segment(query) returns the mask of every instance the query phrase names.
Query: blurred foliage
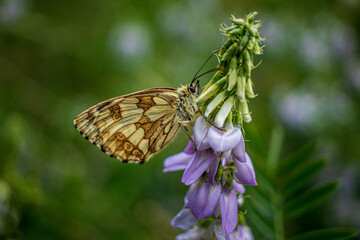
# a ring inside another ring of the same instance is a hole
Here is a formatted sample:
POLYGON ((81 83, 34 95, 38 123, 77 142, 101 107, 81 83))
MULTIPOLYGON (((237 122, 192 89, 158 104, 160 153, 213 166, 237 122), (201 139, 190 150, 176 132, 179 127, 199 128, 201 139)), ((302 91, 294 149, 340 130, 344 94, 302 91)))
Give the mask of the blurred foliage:
MULTIPOLYGON (((246 136, 250 146, 260 146, 250 156, 255 160, 268 153, 265 142, 273 142, 270 129, 279 124, 284 125, 284 139, 283 154, 289 154, 310 140, 317 139, 319 152, 328 156, 329 162, 323 173, 310 183, 340 178, 339 189, 327 204, 319 205, 306 215, 291 221, 291 225, 303 230, 336 226, 349 226, 360 228, 360 215, 354 213, 354 209, 360 209, 360 162, 360 123, 360 67, 359 54, 360 4, 358 0, 318 1, 238 1, 232 0, 134 1, 124 0, 88 1, 0 0, 0 122, 3 127, 0 137, 0 237, 38 239, 170 239, 180 232, 171 228, 169 221, 182 206, 186 188, 180 182, 181 173, 162 174, 162 159, 183 150, 187 142, 187 136, 182 132, 173 143, 144 166, 124 165, 106 156, 80 136, 72 125, 73 118, 83 110, 105 99, 151 87, 177 87, 190 81, 196 71, 212 51, 220 46, 223 39, 218 30, 220 23, 229 22, 230 13, 239 17, 256 10, 264 21, 262 32, 267 38, 264 55, 254 60, 263 62, 253 73, 253 79, 258 96, 251 104, 253 122, 244 127, 261 133, 246 136)), ((213 60, 206 66, 210 68, 217 63, 213 60)), ((321 169, 322 161, 313 163, 321 169)), ((269 156, 278 155, 276 148, 269 156)))
MULTIPOLYGON (((357 230, 352 228, 331 228, 315 230, 317 223, 313 223, 312 226, 304 226, 298 224, 302 217, 309 218, 314 214, 314 209, 319 207, 338 187, 339 182, 336 180, 331 180, 324 183, 314 183, 314 179, 323 171, 326 164, 324 157, 312 158, 316 152, 316 143, 311 143, 300 148, 295 152, 284 158, 280 157, 283 139, 283 132, 281 128, 276 128, 272 133, 271 142, 267 156, 259 155, 253 162, 257 176, 258 186, 247 188, 247 194, 243 212, 252 229, 256 239, 274 239, 278 240, 293 239, 353 239, 357 230)), ((255 153, 261 151, 251 144, 247 149, 255 153)), ((257 138, 251 134, 257 133, 250 130, 248 136, 257 138)))

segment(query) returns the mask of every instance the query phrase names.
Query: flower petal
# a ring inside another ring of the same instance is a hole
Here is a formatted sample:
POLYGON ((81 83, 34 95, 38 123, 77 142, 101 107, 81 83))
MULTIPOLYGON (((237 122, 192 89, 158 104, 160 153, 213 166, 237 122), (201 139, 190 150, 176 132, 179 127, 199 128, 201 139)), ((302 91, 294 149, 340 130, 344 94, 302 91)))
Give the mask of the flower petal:
POLYGON ((234 178, 232 182, 232 187, 234 190, 240 194, 244 194, 245 192, 245 186, 244 188, 243 184, 238 183, 234 178))
POLYGON ((210 146, 207 139, 208 129, 208 128, 206 124, 206 120, 202 117, 198 117, 193 128, 194 140, 196 146, 198 151, 203 150, 210 148, 210 146))
POLYGON ((191 212, 189 208, 183 208, 171 221, 171 225, 175 228, 180 228, 178 229, 186 230, 192 227, 196 224, 197 220, 196 219, 191 212))
POLYGON ((205 230, 198 226, 193 227, 195 228, 190 229, 187 231, 176 236, 176 240, 196 240, 201 239, 202 236, 204 231, 205 230))
POLYGON ((245 145, 243 136, 241 133, 241 137, 240 140, 236 146, 232 149, 233 156, 239 161, 242 162, 246 162, 245 149, 245 145))
POLYGON ((254 240, 254 236, 253 236, 249 227, 248 226, 244 226, 243 229, 243 236, 242 240, 254 240))
POLYGON ((209 166, 208 177, 211 184, 214 184, 215 177, 217 172, 218 166, 220 161, 219 157, 216 157, 216 159, 212 161, 210 165, 209 166))
POLYGON ((213 126, 209 129, 207 138, 210 145, 216 152, 224 152, 228 151, 232 149, 237 145, 240 140, 242 135, 240 129, 236 128, 231 129, 231 128, 226 132, 219 130, 213 126))
MULTIPOLYGON (((189 141, 189 142, 184 150, 184 153, 190 154, 194 154, 195 152, 195 150, 194 145, 192 141, 189 141)), ((194 137, 191 138, 194 139, 194 137)))
POLYGON ((199 182, 201 181, 196 181, 195 183, 191 184, 184 198, 184 208, 189 208, 189 201, 192 194, 199 186, 199 182))
POLYGON ((235 231, 227 235, 230 237, 227 239, 232 240, 243 240, 243 228, 242 226, 238 226, 235 231))
POLYGON ((196 152, 188 165, 185 170, 183 176, 181 180, 185 185, 189 185, 195 182, 204 172, 209 166, 216 156, 212 150, 206 150, 202 151, 198 151, 196 152))
POLYGON ((211 217, 215 212, 217 208, 221 192, 221 187, 219 183, 215 185, 211 185, 210 183, 206 182, 199 186, 199 188, 195 190, 190 199, 189 204, 190 209, 192 213, 196 218, 197 220, 204 219, 211 217))
POLYGON ((220 199, 220 203, 222 220, 222 224, 223 232, 227 234, 232 232, 235 230, 237 223, 237 218, 238 208, 237 199, 235 191, 232 189, 229 191, 223 192, 221 195, 220 199))
POLYGON ((175 171, 182 170, 186 168, 190 160, 192 159, 193 155, 194 154, 188 154, 184 152, 182 152, 175 155, 169 157, 165 159, 164 163, 164 167, 163 172, 175 171))
POLYGON ((234 175, 238 181, 244 185, 257 185, 257 183, 255 177, 255 173, 253 165, 251 160, 247 153, 246 156, 246 162, 244 163, 235 160, 234 163, 236 168, 234 172, 234 175))

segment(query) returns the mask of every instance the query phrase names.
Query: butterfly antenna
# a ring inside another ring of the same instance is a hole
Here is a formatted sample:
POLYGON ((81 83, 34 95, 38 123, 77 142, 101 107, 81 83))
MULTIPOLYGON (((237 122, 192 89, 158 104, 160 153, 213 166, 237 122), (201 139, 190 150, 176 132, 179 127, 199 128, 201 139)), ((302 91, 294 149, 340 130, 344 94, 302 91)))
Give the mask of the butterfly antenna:
POLYGON ((205 72, 207 73, 202 74, 199 76, 197 76, 202 69, 207 63, 220 49, 219 47, 218 49, 212 52, 212 53, 202 65, 199 70, 198 70, 193 78, 192 82, 190 83, 193 84, 194 82, 194 81, 205 74, 206 74, 215 70, 216 69, 213 69, 209 71, 205 72))
MULTIPOLYGON (((201 74, 195 78, 193 79, 192 83, 199 78, 205 75, 214 71, 219 70, 219 68, 215 68, 210 70, 209 70, 201 74)), ((198 81, 199 83, 199 80, 198 81)))

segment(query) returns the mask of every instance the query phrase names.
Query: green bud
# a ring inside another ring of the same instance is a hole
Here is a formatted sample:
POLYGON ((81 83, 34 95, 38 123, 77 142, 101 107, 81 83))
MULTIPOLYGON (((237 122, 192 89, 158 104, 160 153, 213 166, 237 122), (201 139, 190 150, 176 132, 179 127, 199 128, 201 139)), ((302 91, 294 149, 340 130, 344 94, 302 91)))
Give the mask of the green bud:
POLYGON ((207 116, 208 117, 210 113, 212 113, 218 106, 220 104, 223 102, 226 96, 225 92, 223 91, 224 92, 220 92, 208 105, 205 112, 205 116, 207 116))
POLYGON ((248 42, 246 47, 248 48, 246 49, 252 50, 254 46, 255 42, 256 41, 254 37, 251 37, 248 42))
POLYGON ((258 42, 256 41, 255 41, 253 49, 253 52, 258 55, 262 54, 263 51, 261 47, 260 47, 258 42))
POLYGON ((231 40, 230 38, 226 40, 221 49, 219 53, 219 54, 221 57, 232 43, 232 38, 231 40))
POLYGON ((231 69, 233 70, 230 70, 228 80, 229 78, 228 84, 228 88, 226 89, 230 92, 233 89, 237 82, 237 71, 235 69, 231 69))
POLYGON ((242 52, 245 47, 246 46, 249 39, 249 37, 250 36, 246 35, 240 40, 239 47, 239 51, 242 52))
POLYGON ((238 26, 234 25, 231 26, 224 29, 224 31, 228 33, 230 31, 238 28, 238 26))
POLYGON ((233 35, 238 35, 242 34, 243 29, 241 28, 237 28, 235 29, 234 29, 228 32, 228 34, 233 35))
POLYGON ((239 73, 237 79, 237 91, 236 93, 241 102, 244 101, 245 101, 245 94, 246 84, 246 80, 243 68, 241 67, 239 71, 239 73))
POLYGON ((228 86, 227 90, 230 91, 233 89, 236 84, 237 78, 237 59, 235 55, 231 60, 229 66, 229 71, 228 76, 229 74, 228 81, 228 86))
POLYGON ((203 91, 201 95, 197 98, 197 102, 201 102, 205 101, 209 99, 213 96, 220 90, 222 86, 225 82, 227 79, 227 75, 219 80, 214 84, 209 87, 206 91, 203 91))
POLYGON ((254 12, 250 13, 247 17, 247 19, 249 22, 253 22, 253 21, 256 15, 257 17, 258 13, 259 12, 254 12))
POLYGON ((233 43, 226 51, 223 56, 222 59, 222 61, 225 61, 229 59, 237 49, 238 48, 238 44, 237 43, 233 43))
POLYGON ((242 25, 244 24, 244 19, 241 18, 237 19, 233 16, 232 18, 232 22, 235 24, 242 25))
POLYGON ((253 89, 253 84, 250 78, 247 78, 246 83, 246 96, 250 98, 254 98, 256 97, 256 93, 255 95, 253 89))
POLYGON ((242 114, 243 121, 247 123, 251 122, 252 118, 251 118, 247 103, 246 101, 242 101, 244 102, 240 102, 240 111, 242 114))
POLYGON ((225 121, 233 106, 234 102, 234 97, 232 96, 230 96, 224 103, 221 107, 215 118, 214 124, 215 123, 217 127, 223 127, 225 121))
POLYGON ((249 50, 245 49, 243 52, 243 55, 244 59, 243 57, 244 62, 243 63, 245 69, 246 74, 250 76, 251 75, 252 65, 251 56, 249 50))
POLYGON ((247 29, 247 30, 252 36, 256 36, 257 34, 257 29, 251 26, 250 25, 247 29))
POLYGON ((204 92, 218 80, 221 78, 222 73, 221 71, 217 71, 213 76, 209 82, 205 85, 203 91, 201 92, 204 92))

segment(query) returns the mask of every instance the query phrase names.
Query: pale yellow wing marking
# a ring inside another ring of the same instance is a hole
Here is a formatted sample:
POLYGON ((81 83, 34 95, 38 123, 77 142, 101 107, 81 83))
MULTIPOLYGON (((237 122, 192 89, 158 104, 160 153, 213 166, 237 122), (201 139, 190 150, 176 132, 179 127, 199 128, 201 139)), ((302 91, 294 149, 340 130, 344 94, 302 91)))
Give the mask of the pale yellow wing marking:
POLYGON ((78 115, 74 122, 76 127, 86 139, 95 144, 104 152, 124 162, 131 162, 142 163, 148 160, 151 155, 157 152, 167 144, 175 135, 178 129, 178 125, 176 117, 177 101, 175 101, 179 96, 175 89, 163 88, 157 89, 150 89, 127 95, 111 99, 98 104, 78 115))

